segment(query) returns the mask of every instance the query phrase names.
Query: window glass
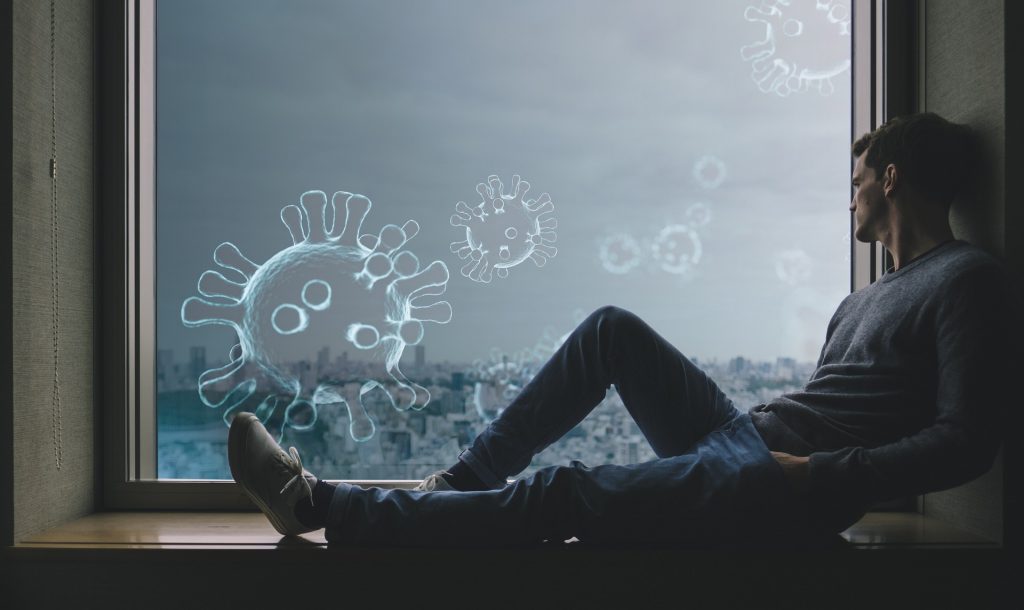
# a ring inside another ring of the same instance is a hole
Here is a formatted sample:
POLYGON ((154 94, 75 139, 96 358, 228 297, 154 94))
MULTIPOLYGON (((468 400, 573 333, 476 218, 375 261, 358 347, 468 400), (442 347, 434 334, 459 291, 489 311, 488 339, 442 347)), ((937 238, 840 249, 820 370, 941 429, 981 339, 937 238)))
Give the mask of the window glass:
MULTIPOLYGON (((445 466, 508 404, 580 320, 601 305, 618 305, 639 315, 712 377, 741 410, 803 386, 815 367, 828 320, 849 287, 850 14, 848 1, 536 1, 303 2, 158 0, 156 71, 156 382, 158 475, 162 478, 228 478, 225 419, 238 409, 256 412, 322 478, 416 479, 445 466)), ((587 464, 632 463, 656 457, 611 387, 604 403, 565 437, 536 456, 528 471, 577 459, 587 464)))

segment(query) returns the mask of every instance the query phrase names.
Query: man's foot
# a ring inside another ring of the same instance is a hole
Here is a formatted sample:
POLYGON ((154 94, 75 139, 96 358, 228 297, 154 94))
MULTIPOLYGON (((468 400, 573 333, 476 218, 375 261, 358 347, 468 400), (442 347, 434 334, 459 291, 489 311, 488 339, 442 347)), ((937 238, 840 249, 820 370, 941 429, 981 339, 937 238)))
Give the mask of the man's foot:
POLYGON ((292 446, 287 454, 252 413, 243 412, 235 416, 230 427, 228 443, 229 465, 233 478, 267 517, 277 531, 283 535, 296 535, 314 530, 299 521, 295 514, 295 507, 298 502, 307 498, 312 499, 312 490, 318 479, 303 468, 297 450, 292 446))
POLYGON ((451 474, 446 471, 439 471, 429 475, 419 484, 413 489, 417 491, 456 491, 445 478, 445 475, 451 474))

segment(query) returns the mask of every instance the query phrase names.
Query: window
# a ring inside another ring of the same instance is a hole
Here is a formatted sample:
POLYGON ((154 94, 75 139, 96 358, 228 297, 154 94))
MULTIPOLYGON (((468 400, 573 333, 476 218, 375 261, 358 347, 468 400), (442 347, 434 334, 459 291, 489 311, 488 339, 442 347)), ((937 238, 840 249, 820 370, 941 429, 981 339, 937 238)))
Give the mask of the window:
MULTIPOLYGON (((323 477, 397 485, 445 467, 508 402, 584 315, 605 303, 630 308, 711 375, 741 410, 802 386, 814 368, 830 315, 851 288, 854 266, 870 255, 868 246, 850 243, 849 191, 854 19, 850 2, 804 2, 774 9, 753 0, 692 4, 669 2, 372 3, 170 2, 130 1, 126 9, 128 96, 127 252, 125 411, 110 428, 128 437, 111 470, 126 481, 113 496, 132 504, 171 505, 195 492, 240 502, 227 485, 225 413, 233 407, 267 414, 268 425, 301 451, 308 466, 323 477), (336 236, 366 203, 362 196, 372 202, 352 245, 354 278, 326 277, 294 242, 316 241, 317 203, 327 201, 326 228, 336 236), (282 282, 261 282, 269 261, 281 262, 292 248, 282 282), (424 307, 383 322, 391 285, 394 302, 424 307), (378 236, 402 246, 368 262, 378 236), (495 202, 520 216, 494 230, 495 202)), ((569 461, 628 463, 655 457, 612 390, 605 402, 565 438, 538 455, 528 470, 569 461)))

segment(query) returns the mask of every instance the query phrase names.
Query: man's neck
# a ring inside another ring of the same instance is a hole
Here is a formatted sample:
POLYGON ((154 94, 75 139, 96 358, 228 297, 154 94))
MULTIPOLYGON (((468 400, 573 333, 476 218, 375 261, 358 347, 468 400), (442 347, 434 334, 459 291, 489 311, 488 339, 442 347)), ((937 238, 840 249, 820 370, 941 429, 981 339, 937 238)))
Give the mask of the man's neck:
MULTIPOLYGON (((880 237, 880 241, 894 258, 894 271, 942 243, 955 239, 948 222, 948 212, 944 214, 927 213, 923 214, 909 214, 896 212, 892 217, 889 233, 880 237)), ((918 209, 934 209, 928 201, 923 204, 919 203, 918 209)), ((896 210, 902 207, 904 211, 912 208, 897 206, 896 210)))

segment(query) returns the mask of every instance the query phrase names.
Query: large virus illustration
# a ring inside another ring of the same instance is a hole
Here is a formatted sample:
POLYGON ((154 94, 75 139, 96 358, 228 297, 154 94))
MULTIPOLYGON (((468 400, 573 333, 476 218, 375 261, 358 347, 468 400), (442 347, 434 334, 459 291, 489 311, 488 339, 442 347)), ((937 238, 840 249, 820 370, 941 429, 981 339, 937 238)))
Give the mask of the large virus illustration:
POLYGON ((833 79, 850 68, 849 39, 851 28, 851 14, 848 2, 833 0, 762 0, 760 6, 747 6, 743 17, 748 21, 764 25, 765 35, 763 39, 741 48, 741 58, 752 63, 752 78, 762 92, 783 96, 814 89, 822 95, 830 95, 834 90, 833 79), (805 57, 810 65, 803 65, 805 57))
POLYGON ((404 376, 398 365, 405 346, 421 343, 426 322, 445 324, 453 318, 450 303, 436 299, 445 292, 450 273, 444 263, 438 260, 421 269, 419 259, 404 246, 418 233, 419 225, 411 219, 401 226, 387 224, 377 233, 362 234, 361 227, 372 206, 369 198, 339 190, 329 199, 323 191, 308 191, 301 196, 299 205, 284 206, 280 215, 294 242, 260 265, 249 260, 232 243, 221 243, 212 257, 220 269, 203 272, 198 281, 199 296, 184 300, 180 317, 186 326, 224 325, 236 331, 238 343, 232 348, 228 365, 208 370, 198 378, 198 393, 204 405, 223 408, 226 424, 241 410, 253 412, 279 439, 287 426, 299 431, 312 428, 320 405, 341 404, 348 410, 350 435, 358 442, 373 437, 375 426, 362 401, 365 394, 379 389, 395 409, 423 408, 430 401, 429 391, 404 376), (298 363, 315 361, 318 349, 340 343, 366 354, 374 378, 357 383, 332 383, 304 373, 298 363))
POLYGON ((450 219, 451 226, 465 227, 465 240, 450 243, 451 251, 467 261, 461 269, 462 275, 476 282, 489 283, 494 275, 503 278, 508 277, 509 269, 530 258, 538 267, 543 267, 548 259, 557 255, 557 249, 552 245, 556 240, 554 206, 548 194, 543 192, 538 199, 526 199, 530 184, 514 174, 510 192, 506 193, 499 177, 491 174, 485 183, 479 183, 476 188, 482 202, 472 207, 460 200, 456 205, 456 212, 450 219))

